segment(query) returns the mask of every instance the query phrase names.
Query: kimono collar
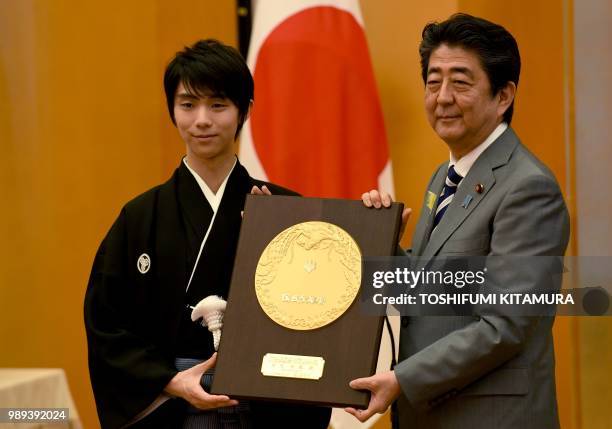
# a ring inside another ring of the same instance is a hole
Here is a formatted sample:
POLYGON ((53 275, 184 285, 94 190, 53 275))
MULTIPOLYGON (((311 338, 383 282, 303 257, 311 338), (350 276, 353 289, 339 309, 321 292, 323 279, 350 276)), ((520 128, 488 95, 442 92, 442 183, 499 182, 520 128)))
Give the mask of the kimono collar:
POLYGON ((188 164, 185 157, 183 158, 183 162, 186 167, 193 176, 198 184, 204 195, 206 199, 210 205, 214 213, 216 213, 223 197, 228 180, 234 169, 237 163, 237 158, 234 158, 234 163, 215 194, 206 183, 188 164))

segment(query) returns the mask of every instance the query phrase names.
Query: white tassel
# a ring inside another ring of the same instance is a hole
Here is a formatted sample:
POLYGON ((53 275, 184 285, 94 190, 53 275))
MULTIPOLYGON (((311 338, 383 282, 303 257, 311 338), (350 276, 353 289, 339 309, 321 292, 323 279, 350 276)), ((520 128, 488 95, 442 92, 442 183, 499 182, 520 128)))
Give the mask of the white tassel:
POLYGON ((202 318, 202 326, 207 327, 213 336, 214 346, 215 350, 218 350, 221 336, 221 332, 223 325, 223 318, 227 303, 227 302, 220 297, 215 295, 211 295, 201 300, 193 309, 191 315, 192 322, 202 318))

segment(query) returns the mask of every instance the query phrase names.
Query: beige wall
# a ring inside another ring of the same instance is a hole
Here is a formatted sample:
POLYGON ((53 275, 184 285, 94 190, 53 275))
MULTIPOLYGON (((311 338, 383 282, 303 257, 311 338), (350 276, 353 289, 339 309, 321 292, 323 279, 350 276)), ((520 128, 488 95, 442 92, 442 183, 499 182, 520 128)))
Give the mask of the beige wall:
MULTIPOLYGON (((88 429, 97 426, 86 366, 86 352, 81 310, 85 286, 95 249, 121 207, 130 198, 167 177, 176 164, 183 149, 166 115, 161 78, 164 66, 173 52, 201 37, 215 37, 230 43, 235 43, 234 1, 186 0, 179 2, 148 0, 83 2, 75 0, 2 0, 0 4, 0 196, 4 199, 0 216, 0 321, 0 366, 65 367, 79 410, 88 429)), ((571 45, 563 44, 572 28, 566 24, 572 12, 567 0, 497 2, 484 0, 444 0, 432 2, 390 0, 360 1, 384 113, 394 168, 397 198, 416 209, 403 242, 408 245, 426 183, 434 167, 448 156, 445 148, 428 126, 423 113, 417 49, 422 27, 427 21, 443 19, 459 10, 477 14, 506 25, 519 41, 524 65, 519 88, 514 125, 524 142, 553 169, 564 189, 573 216, 576 212, 573 179, 573 118, 571 111, 573 76, 565 64, 572 59, 571 45)), ((592 428, 581 424, 578 392, 593 396, 593 390, 581 385, 577 356, 577 320, 560 317, 555 328, 558 363, 559 400, 564 428, 592 428)), ((589 372, 589 379, 609 377, 609 366, 600 365, 598 373, 589 372)))

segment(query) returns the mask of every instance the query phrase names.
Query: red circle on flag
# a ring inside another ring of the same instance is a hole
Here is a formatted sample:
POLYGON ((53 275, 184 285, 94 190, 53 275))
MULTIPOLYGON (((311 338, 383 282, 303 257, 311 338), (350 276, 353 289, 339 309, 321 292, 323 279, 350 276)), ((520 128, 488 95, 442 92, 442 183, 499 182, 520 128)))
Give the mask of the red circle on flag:
POLYGON ((307 196, 357 198, 365 191, 378 187, 378 177, 389 158, 381 108, 363 29, 350 13, 331 7, 313 7, 293 15, 275 27, 260 47, 255 66, 255 102, 251 117, 251 129, 254 146, 269 180, 293 189, 307 196))

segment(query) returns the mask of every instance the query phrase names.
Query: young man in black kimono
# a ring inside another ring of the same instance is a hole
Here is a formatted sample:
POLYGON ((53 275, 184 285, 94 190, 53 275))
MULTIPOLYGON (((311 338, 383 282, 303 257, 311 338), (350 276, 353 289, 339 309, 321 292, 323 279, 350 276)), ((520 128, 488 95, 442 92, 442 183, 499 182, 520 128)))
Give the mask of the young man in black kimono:
POLYGON ((215 358, 212 336, 208 330, 191 321, 189 308, 208 295, 227 297, 245 198, 248 193, 296 194, 280 187, 251 178, 234 155, 234 142, 251 108, 254 94, 252 76, 237 50, 213 40, 203 40, 177 54, 165 70, 164 84, 170 116, 186 146, 186 154, 169 181, 142 194, 125 205, 97 252, 85 299, 85 320, 88 342, 90 376, 102 428, 140 427, 145 428, 246 428, 279 427, 327 428, 331 409, 258 402, 236 401, 222 395, 210 395, 200 385, 201 376, 214 368, 215 358))

